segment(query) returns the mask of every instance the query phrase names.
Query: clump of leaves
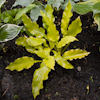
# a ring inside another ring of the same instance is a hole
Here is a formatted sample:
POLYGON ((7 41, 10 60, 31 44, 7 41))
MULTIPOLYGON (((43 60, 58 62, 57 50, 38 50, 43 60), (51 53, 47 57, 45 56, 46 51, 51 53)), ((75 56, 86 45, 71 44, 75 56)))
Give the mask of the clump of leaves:
MULTIPOLYGON (((16 24, 17 24, 18 19, 16 22, 14 19, 15 16, 18 12, 19 11, 21 10, 19 9, 7 10, 1 13, 1 8, 4 4, 6 1, 7 0, 1 0, 0 3, 0 27, 1 25, 0 30, 0 42, 6 42, 15 38, 20 32, 22 28, 21 26, 15 25, 16 24)), ((2 49, 1 47, 0 51, 2 49)), ((1 46, 3 46, 2 44, 1 46)))
POLYGON ((41 59, 40 60, 36 60, 31 57, 25 56, 17 59, 5 68, 12 71, 14 70, 21 71, 24 69, 28 69, 30 68, 36 63, 40 62, 40 68, 36 69, 33 75, 32 88, 32 90, 34 98, 36 98, 39 93, 40 89, 43 89, 43 81, 48 79, 48 75, 51 70, 55 70, 54 65, 55 67, 55 62, 56 62, 61 66, 66 69, 72 69, 74 68, 72 64, 67 61, 69 60, 78 59, 78 58, 80 59, 89 54, 87 51, 79 49, 74 49, 66 51, 67 49, 67 48, 71 42, 78 41, 78 40, 75 36, 79 33, 80 33, 82 29, 81 27, 82 23, 81 22, 80 17, 79 17, 76 19, 69 25, 70 18, 71 18, 73 14, 71 11, 72 7, 70 2, 69 2, 63 13, 62 19, 61 22, 61 32, 63 36, 64 37, 60 37, 59 32, 56 28, 56 26, 54 23, 55 18, 54 17, 52 13, 53 13, 53 10, 51 6, 49 5, 47 5, 45 9, 45 13, 41 11, 41 14, 43 18, 43 24, 44 28, 37 26, 39 25, 35 22, 32 22, 30 18, 27 15, 23 14, 22 19, 25 26, 28 30, 33 36, 26 37, 28 36, 20 37, 18 38, 15 43, 24 47, 25 47, 28 52, 38 55, 41 59), (47 30, 47 34, 45 34, 45 30, 47 30))

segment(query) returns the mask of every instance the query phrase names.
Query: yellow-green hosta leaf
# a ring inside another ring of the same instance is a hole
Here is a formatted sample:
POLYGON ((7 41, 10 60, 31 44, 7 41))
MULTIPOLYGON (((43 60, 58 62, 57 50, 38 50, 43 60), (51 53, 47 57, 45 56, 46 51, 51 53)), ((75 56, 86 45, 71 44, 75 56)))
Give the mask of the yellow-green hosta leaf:
POLYGON ((82 27, 81 29, 82 24, 79 16, 77 19, 76 19, 69 25, 68 30, 66 35, 69 36, 67 35, 71 36, 75 36, 82 31, 82 27))
POLYGON ((94 19, 98 26, 98 31, 100 31, 100 13, 99 13, 95 15, 94 18, 94 19))
POLYGON ((31 20, 27 15, 23 14, 22 19, 25 26, 30 33, 35 36, 40 38, 41 37, 45 37, 45 30, 43 28, 39 28, 38 24, 36 22, 32 22, 31 20))
POLYGON ((43 52, 43 50, 37 50, 33 52, 38 55, 38 56, 42 58, 46 58, 47 57, 43 52))
POLYGON ((56 31, 56 27, 54 23, 50 20, 50 24, 49 22, 50 25, 47 30, 48 33, 47 34, 48 39, 51 41, 55 42, 59 40, 59 33, 57 29, 56 31))
POLYGON ((31 67, 34 63, 34 59, 30 57, 24 56, 25 57, 17 58, 14 62, 10 63, 11 64, 7 66, 6 69, 8 69, 12 71, 14 70, 21 71, 24 69, 27 69, 31 68, 31 67))
POLYGON ((63 54, 63 58, 67 60, 80 59, 88 55, 89 54, 91 53, 80 49, 73 49, 68 51, 67 51, 63 54))
POLYGON ((73 36, 65 36, 65 37, 61 39, 58 43, 57 48, 60 48, 71 42, 75 41, 79 41, 73 36))
POLYGON ((34 53, 35 49, 34 48, 30 46, 27 46, 25 47, 28 52, 33 53, 34 53))
POLYGON ((53 14, 53 8, 49 5, 47 5, 45 9, 47 17, 51 19, 49 20, 53 20, 54 23, 55 18, 53 14))
POLYGON ((38 55, 38 56, 42 58, 46 58, 51 55, 50 54, 51 49, 49 48, 45 48, 43 49, 34 51, 34 53, 38 55))
POLYGON ((36 69, 33 76, 32 87, 32 91, 34 98, 35 99, 39 94, 40 89, 43 89, 43 81, 47 80, 48 79, 48 75, 51 70, 49 67, 48 67, 42 62, 40 66, 40 68, 36 69))
POLYGON ((48 18, 46 14, 41 11, 41 14, 45 22, 48 26, 47 31, 47 38, 51 41, 55 42, 59 40, 59 34, 58 30, 57 30, 55 25, 52 20, 48 18))
MULTIPOLYGON (((51 6, 49 5, 47 5, 45 9, 46 12, 45 13, 48 18, 54 22, 55 19, 53 14, 53 10, 51 6)), ((46 30, 48 27, 48 25, 46 23, 44 17, 43 20, 43 26, 46 30)))
POLYGON ((27 39, 29 37, 25 36, 24 37, 20 37, 17 39, 16 40, 15 44, 23 46, 23 47, 28 46, 27 39))
POLYGON ((35 50, 32 46, 28 45, 27 41, 28 37, 26 36, 22 37, 19 37, 18 40, 17 38, 15 44, 20 45, 26 48, 27 51, 31 53, 34 53, 35 50))
POLYGON ((49 48, 44 48, 43 51, 44 54, 48 56, 50 55, 50 53, 51 49, 49 48))
POLYGON ((49 41, 50 49, 53 49, 55 45, 55 42, 49 41))
POLYGON ((61 31, 63 35, 66 35, 66 33, 69 23, 71 16, 72 18, 73 13, 71 11, 72 7, 70 2, 69 2, 64 11, 63 14, 61 22, 61 31))
POLYGON ((55 51, 53 51, 54 55, 54 57, 57 63, 61 66, 66 69, 73 69, 74 67, 65 59, 60 55, 61 54, 55 51))
POLYGON ((55 60, 53 56, 49 56, 44 59, 43 60, 47 67, 49 67, 49 68, 54 70, 55 62, 55 60))
POLYGON ((27 39, 28 45, 29 45, 34 47, 42 44, 45 40, 45 39, 40 38, 36 38, 31 36, 27 39))

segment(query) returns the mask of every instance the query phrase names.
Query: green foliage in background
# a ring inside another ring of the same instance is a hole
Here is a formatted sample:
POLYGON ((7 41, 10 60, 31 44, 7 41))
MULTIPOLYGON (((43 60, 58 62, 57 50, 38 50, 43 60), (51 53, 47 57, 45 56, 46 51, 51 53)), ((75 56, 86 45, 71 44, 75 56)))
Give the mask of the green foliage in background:
POLYGON ((93 16, 95 21, 98 25, 98 31, 100 31, 100 0, 89 0, 85 2, 80 2, 73 5, 73 7, 74 11, 78 13, 79 14, 83 14, 81 15, 91 12, 93 12, 93 16))
MULTIPOLYGON (((47 3, 44 5, 41 1, 35 0, 26 0, 28 1, 24 0, 16 0, 12 7, 16 7, 17 5, 21 5, 23 9, 25 9, 32 4, 36 5, 34 6, 36 7, 30 8, 29 13, 29 15, 33 22, 36 22, 37 21, 39 16, 41 16, 40 10, 43 10, 41 11, 45 12, 45 8, 47 5, 51 5, 53 9, 57 10, 58 12, 61 8, 62 9, 64 10, 67 5, 69 1, 70 1, 72 5, 73 4, 77 1, 78 1, 80 0, 47 0, 47 3)), ((14 18, 16 19, 19 17, 14 18)), ((82 0, 85 1, 87 0, 82 0)), ((23 14, 22 12, 21 14, 23 14)))

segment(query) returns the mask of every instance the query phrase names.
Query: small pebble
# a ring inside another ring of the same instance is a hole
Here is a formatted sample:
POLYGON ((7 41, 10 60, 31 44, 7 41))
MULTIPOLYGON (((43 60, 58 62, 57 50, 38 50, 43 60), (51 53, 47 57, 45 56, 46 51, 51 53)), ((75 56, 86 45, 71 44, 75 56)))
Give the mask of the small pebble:
POLYGON ((77 68, 78 71, 81 71, 81 67, 79 65, 77 68))

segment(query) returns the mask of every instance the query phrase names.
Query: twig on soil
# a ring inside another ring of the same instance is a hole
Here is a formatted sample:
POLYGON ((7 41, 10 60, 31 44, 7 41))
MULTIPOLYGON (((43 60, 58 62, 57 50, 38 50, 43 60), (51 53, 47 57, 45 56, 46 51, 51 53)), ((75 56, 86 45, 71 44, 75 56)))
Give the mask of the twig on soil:
POLYGON ((9 86, 2 95, 2 98, 4 96, 10 87, 11 86, 9 86))

